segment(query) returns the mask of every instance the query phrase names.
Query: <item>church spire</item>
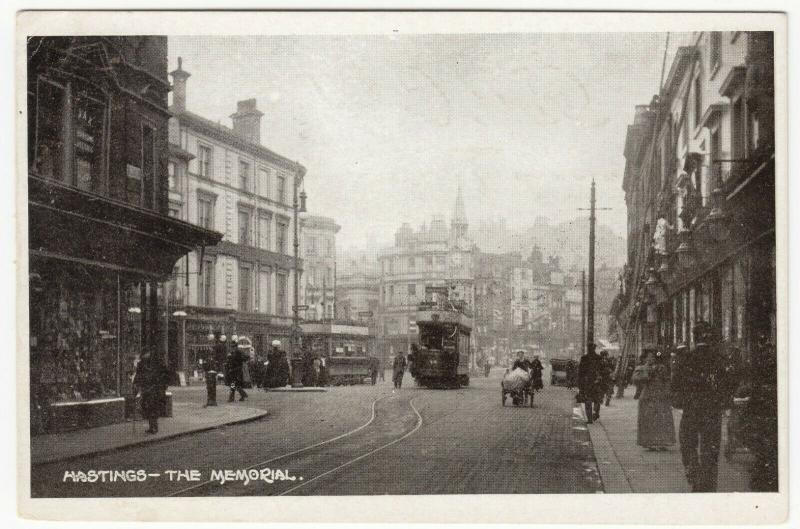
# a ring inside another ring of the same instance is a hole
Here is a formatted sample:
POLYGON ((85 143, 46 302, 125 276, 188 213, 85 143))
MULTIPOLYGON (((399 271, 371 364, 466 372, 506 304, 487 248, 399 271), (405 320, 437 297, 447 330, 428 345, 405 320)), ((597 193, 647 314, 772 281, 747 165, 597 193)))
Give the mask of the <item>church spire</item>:
POLYGON ((462 193, 461 186, 459 185, 453 211, 453 215, 451 219, 451 229, 452 233, 456 238, 461 237, 465 237, 468 229, 468 223, 465 212, 465 208, 462 193))

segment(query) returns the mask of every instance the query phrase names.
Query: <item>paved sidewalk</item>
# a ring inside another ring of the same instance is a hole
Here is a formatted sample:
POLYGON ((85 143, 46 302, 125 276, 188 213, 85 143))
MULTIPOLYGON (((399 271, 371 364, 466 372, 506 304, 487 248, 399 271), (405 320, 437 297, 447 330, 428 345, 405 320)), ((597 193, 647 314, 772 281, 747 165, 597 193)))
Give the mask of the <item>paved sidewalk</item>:
MULTIPOLYGON (((680 410, 673 410, 676 435, 676 444, 663 452, 651 452, 636 444, 638 402, 632 398, 630 394, 622 399, 612 399, 611 406, 602 408, 600 420, 588 426, 605 493, 689 493, 691 489, 685 479, 677 438, 681 414, 680 410)), ((749 479, 748 465, 750 456, 745 453, 736 453, 727 461, 721 450, 719 461, 718 492, 747 492, 749 479)), ((726 420, 723 418, 723 448, 726 441, 726 420)), ((575 412, 585 418, 583 410, 576 405, 575 412)))
MULTIPOLYGON (((159 419, 159 432, 154 435, 144 434, 148 421, 141 420, 58 434, 39 435, 31 437, 31 463, 35 465, 66 460, 78 457, 108 452, 121 448, 129 447, 244 422, 260 419, 268 414, 267 410, 221 403, 216 407, 205 408, 195 402, 183 402, 173 399, 173 417, 159 419)), ((173 395, 186 390, 182 388, 177 390, 171 389, 173 395)))
POLYGON ((299 393, 308 392, 328 392, 327 388, 321 387, 280 387, 276 388, 269 388, 264 391, 269 392, 301 392, 299 393))

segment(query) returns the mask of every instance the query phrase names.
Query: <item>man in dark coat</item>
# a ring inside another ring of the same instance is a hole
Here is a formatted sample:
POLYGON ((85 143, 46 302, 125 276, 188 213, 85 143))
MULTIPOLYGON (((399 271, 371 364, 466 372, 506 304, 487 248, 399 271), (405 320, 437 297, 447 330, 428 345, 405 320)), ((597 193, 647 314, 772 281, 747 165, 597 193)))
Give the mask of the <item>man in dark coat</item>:
POLYGON ((235 394, 238 390, 240 401, 246 400, 248 394, 244 391, 243 384, 243 375, 242 368, 244 363, 247 359, 244 353, 239 349, 236 341, 232 341, 232 350, 226 361, 226 380, 230 389, 228 402, 233 402, 235 399, 235 394))
POLYGON ((591 423, 595 420, 599 419, 600 412, 600 408, 605 392, 605 387, 603 383, 603 364, 600 356, 595 353, 595 344, 588 344, 587 348, 587 352, 581 359, 578 368, 578 386, 584 402, 586 412, 587 422, 591 423))
POLYGON ((709 324, 701 321, 695 325, 693 331, 695 346, 678 357, 672 388, 674 407, 683 409, 679 430, 681 455, 687 478, 694 492, 715 492, 717 487, 717 466, 721 437, 721 419, 723 411, 731 405, 736 383, 733 368, 722 354, 714 332, 709 324))
POLYGON ((750 487, 752 492, 778 492, 779 483, 778 466, 778 404, 777 381, 777 352, 766 336, 762 335, 756 341, 756 353, 753 357, 751 394, 743 415, 743 440, 753 456, 751 471, 750 487))
POLYGON ((158 418, 164 409, 166 397, 165 393, 169 382, 169 373, 165 365, 160 357, 145 353, 141 358, 137 366, 134 382, 141 393, 141 406, 142 416, 148 420, 149 426, 145 433, 152 434, 158 433, 158 418))
POLYGON ((379 368, 379 362, 378 358, 371 356, 369 359, 369 367, 371 383, 373 385, 375 385, 377 381, 379 368))
POLYGON ((402 385, 402 381, 404 374, 406 366, 406 360, 404 355, 400 352, 398 352, 394 359, 393 364, 393 381, 395 389, 400 389, 402 385))
POLYGON ((316 375, 314 368, 314 355, 305 347, 302 354, 302 370, 303 370, 301 378, 302 384, 307 387, 315 386, 316 375))
POLYGON ((527 372, 529 369, 528 361, 524 357, 524 351, 517 351, 517 357, 512 365, 512 371, 518 368, 522 369, 527 372))

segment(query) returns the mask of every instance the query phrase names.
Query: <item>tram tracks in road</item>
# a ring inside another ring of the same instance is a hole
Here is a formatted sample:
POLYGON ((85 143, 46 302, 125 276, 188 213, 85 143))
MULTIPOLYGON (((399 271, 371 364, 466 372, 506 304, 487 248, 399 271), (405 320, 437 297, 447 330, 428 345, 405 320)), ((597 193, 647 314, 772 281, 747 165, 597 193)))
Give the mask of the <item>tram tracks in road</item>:
POLYGON ((278 494, 280 496, 286 495, 317 480, 327 476, 385 449, 402 441, 417 432, 423 424, 423 420, 421 415, 414 405, 414 397, 409 402, 410 407, 417 417, 417 422, 414 428, 402 436, 368 452, 352 459, 311 479, 298 484, 291 488, 278 494))
MULTIPOLYGON (((263 489, 256 488, 261 482, 253 482, 248 486, 238 482, 223 484, 216 480, 210 479, 168 494, 169 497, 193 495, 197 496, 210 495, 221 492, 225 495, 257 495, 286 495, 300 488, 339 471, 378 452, 398 443, 417 432, 424 422, 421 415, 414 405, 414 397, 407 401, 416 417, 416 425, 409 431, 404 431, 401 435, 363 453, 347 460, 328 470, 308 479, 302 478, 301 482, 291 481, 282 483, 293 484, 290 488, 282 491, 268 492, 264 494, 263 489), (232 490, 238 486, 240 491, 232 490)), ((337 442, 347 442, 355 435, 366 430, 375 423, 378 416, 377 405, 391 396, 386 395, 376 399, 372 402, 370 419, 358 427, 336 436, 284 454, 278 455, 238 470, 246 472, 254 471, 258 472, 276 465, 289 458, 296 457, 307 457, 312 458, 319 454, 317 450, 324 447, 333 448, 337 442)), ((277 481, 273 487, 277 488, 277 481)))

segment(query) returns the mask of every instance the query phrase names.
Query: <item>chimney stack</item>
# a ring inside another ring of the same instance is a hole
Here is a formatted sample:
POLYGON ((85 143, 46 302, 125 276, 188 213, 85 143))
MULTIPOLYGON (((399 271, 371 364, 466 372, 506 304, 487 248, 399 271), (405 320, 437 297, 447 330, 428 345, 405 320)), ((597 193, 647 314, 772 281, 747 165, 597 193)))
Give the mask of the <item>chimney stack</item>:
POLYGON ((175 113, 180 113, 186 111, 186 80, 192 75, 182 69, 182 58, 179 56, 177 60, 178 64, 178 68, 170 73, 173 79, 173 109, 175 113))
POLYGON ((256 144, 260 144, 260 121, 263 114, 256 107, 256 99, 250 99, 237 102, 237 112, 230 116, 233 123, 233 131, 242 138, 256 144))

